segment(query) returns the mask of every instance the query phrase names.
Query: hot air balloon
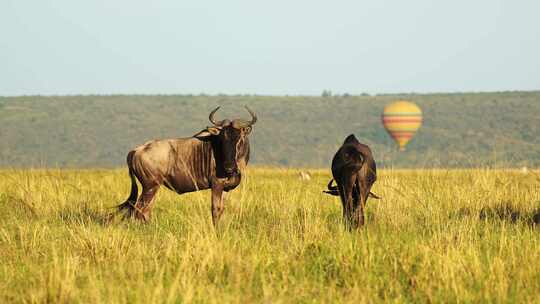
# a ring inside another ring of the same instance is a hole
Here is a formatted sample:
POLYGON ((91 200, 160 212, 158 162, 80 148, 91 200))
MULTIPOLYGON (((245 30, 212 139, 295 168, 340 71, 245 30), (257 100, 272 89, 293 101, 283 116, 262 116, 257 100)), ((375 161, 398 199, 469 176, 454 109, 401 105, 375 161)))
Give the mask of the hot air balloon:
POLYGON ((422 111, 417 105, 408 101, 397 101, 385 106, 382 116, 382 121, 385 128, 390 135, 399 145, 399 150, 404 151, 407 144, 414 135, 422 123, 422 111))

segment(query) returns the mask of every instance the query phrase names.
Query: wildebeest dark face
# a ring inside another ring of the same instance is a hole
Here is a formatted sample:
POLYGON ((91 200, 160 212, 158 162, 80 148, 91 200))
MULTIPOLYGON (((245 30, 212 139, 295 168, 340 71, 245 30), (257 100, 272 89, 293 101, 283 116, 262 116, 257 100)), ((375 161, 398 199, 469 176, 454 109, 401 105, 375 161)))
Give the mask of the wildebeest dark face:
POLYGON ((209 131, 215 133, 213 141, 216 146, 215 151, 221 155, 216 155, 222 162, 223 169, 227 175, 232 175, 239 172, 238 163, 241 153, 244 148, 247 136, 251 130, 251 126, 235 126, 231 123, 219 128, 208 128, 216 130, 209 131))
POLYGON ((219 107, 210 113, 209 119, 215 125, 212 127, 208 127, 207 131, 212 134, 212 141, 214 145, 215 156, 218 163, 220 162, 223 169, 225 174, 229 176, 239 172, 238 163, 242 152, 245 148, 246 139, 252 128, 251 126, 256 122, 257 118, 255 114, 246 107, 252 117, 252 121, 247 121, 239 119, 235 119, 231 121, 227 119, 218 122, 214 120, 213 116, 219 107))

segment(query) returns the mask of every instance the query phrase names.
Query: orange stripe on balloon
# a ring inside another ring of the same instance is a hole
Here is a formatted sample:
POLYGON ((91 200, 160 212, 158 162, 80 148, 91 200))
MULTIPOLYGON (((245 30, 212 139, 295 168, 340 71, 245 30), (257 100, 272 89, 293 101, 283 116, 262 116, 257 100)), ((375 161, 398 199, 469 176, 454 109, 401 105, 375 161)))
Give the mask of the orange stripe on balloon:
POLYGON ((393 138, 400 139, 408 139, 412 138, 413 135, 392 135, 393 138))
POLYGON ((393 130, 392 135, 414 135, 414 132, 408 131, 394 131, 393 130))

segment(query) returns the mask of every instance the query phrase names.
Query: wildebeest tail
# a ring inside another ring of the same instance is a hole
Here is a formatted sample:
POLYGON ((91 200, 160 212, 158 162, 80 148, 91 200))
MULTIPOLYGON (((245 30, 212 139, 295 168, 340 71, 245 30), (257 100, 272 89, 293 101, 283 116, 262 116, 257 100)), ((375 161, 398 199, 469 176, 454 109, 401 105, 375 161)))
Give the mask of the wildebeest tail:
POLYGON ((129 170, 129 173, 131 181, 131 191, 129 196, 127 200, 123 203, 117 206, 118 210, 121 211, 127 209, 133 209, 137 199, 138 193, 138 189, 135 176, 132 167, 132 161, 135 151, 130 151, 128 154, 127 158, 127 162, 129 170))

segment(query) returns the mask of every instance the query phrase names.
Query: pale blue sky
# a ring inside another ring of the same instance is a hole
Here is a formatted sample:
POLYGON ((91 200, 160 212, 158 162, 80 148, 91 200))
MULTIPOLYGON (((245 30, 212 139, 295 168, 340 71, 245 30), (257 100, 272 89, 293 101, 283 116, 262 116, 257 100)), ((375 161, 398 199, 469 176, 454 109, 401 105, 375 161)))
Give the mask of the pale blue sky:
POLYGON ((319 95, 325 88, 337 93, 377 93, 523 90, 540 90, 540 1, 527 0, 425 1, 410 0, 336 1, 297 1, 289 0, 255 1, 155 0, 151 1, 105 0, 0 0, 0 96, 44 94, 124 94, 250 93, 276 95, 288 94, 319 95))

